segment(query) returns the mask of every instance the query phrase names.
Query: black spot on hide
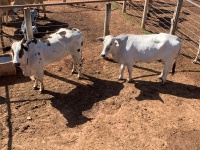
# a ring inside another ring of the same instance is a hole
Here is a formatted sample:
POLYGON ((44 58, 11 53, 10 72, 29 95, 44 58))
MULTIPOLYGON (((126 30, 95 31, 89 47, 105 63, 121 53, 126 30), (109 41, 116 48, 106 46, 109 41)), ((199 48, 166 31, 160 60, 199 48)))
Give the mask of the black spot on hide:
POLYGON ((52 36, 47 37, 50 38, 52 38, 52 36))
POLYGON ((31 44, 29 43, 33 43, 37 44, 37 40, 35 39, 30 39, 32 40, 28 41, 27 45, 31 44))
POLYGON ((22 58, 24 54, 24 52, 22 48, 19 52, 19 58, 22 58))
POLYGON ((80 52, 80 49, 77 49, 78 52, 80 52))
POLYGON ((40 41, 44 43, 48 46, 52 45, 51 44, 48 39, 41 39, 40 41))
POLYGON ((38 55, 40 55, 40 52, 38 52, 38 55))

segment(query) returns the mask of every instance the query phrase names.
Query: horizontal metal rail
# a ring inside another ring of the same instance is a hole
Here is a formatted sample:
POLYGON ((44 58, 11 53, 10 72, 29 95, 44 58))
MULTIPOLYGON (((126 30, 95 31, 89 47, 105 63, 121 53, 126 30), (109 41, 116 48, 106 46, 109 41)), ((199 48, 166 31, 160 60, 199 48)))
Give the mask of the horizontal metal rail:
MULTIPOLYGON (((45 6, 49 6, 62 5, 73 4, 77 3, 75 4, 84 3, 89 3, 104 2, 110 2, 117 1, 115 0, 86 0, 80 1, 81 0, 77 1, 73 1, 63 2, 56 3, 42 4, 33 4, 19 5, 8 5, 0 6, 0 10, 2 8, 8 8, 23 7, 30 7, 45 6)), ((123 1, 125 0, 116 0, 118 1, 123 1)))

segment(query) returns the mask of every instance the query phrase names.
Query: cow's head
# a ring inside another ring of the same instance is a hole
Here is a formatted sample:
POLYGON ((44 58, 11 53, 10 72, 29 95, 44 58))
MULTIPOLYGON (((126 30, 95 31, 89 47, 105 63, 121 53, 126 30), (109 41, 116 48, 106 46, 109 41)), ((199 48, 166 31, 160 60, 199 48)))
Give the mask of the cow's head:
POLYGON ((38 19, 39 13, 39 9, 32 9, 31 12, 31 17, 32 25, 35 26, 36 22, 37 17, 38 19))
POLYGON ((106 57, 108 54, 109 53, 116 49, 118 46, 119 48, 119 43, 113 36, 109 35, 106 35, 108 36, 98 38, 97 40, 101 41, 102 43, 103 41, 103 49, 101 53, 102 58, 103 57, 106 57))
POLYGON ((25 58, 27 54, 28 48, 25 43, 25 40, 23 39, 20 41, 12 42, 12 46, 11 47, 13 55, 13 64, 15 67, 19 67, 20 65, 21 63, 22 65, 27 63, 27 59, 25 59, 25 58))

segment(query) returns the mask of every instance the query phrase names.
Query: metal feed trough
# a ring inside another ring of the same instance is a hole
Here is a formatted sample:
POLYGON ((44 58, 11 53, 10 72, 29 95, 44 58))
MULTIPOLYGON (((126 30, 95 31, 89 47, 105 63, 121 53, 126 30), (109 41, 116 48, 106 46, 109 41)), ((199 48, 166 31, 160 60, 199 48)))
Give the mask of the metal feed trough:
POLYGON ((12 64, 12 58, 11 54, 2 54, 4 55, 0 55, 0 76, 5 76, 16 75, 16 70, 14 66, 12 64))

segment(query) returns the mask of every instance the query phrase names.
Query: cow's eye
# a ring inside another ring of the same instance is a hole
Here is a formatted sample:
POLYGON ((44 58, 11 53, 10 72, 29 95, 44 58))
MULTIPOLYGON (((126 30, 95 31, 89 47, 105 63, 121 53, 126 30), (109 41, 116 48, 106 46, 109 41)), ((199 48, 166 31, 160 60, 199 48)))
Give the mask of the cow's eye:
POLYGON ((25 52, 21 49, 19 52, 19 58, 23 58, 22 57, 24 53, 25 52))
POLYGON ((112 43, 110 43, 110 46, 112 46, 112 43))

